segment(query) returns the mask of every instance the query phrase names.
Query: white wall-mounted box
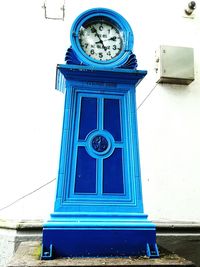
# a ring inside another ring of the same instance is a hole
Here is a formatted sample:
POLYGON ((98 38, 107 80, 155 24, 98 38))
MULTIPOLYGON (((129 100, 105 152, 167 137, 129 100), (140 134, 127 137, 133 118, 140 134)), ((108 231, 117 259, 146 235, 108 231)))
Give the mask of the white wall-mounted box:
POLYGON ((193 48, 184 47, 168 46, 163 45, 159 47, 159 48, 156 52, 156 67, 157 79, 157 83, 163 83, 184 84, 190 84, 194 79, 194 55, 193 48))

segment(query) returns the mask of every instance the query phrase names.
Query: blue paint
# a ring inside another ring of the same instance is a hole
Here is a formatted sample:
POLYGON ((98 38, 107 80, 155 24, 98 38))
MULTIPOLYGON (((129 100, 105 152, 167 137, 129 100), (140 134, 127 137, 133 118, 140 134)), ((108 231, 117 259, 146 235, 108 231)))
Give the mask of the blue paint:
POLYGON ((147 219, 147 215, 143 212, 142 187, 141 182, 137 124, 136 99, 135 93, 137 85, 141 82, 147 73, 146 71, 136 70, 137 61, 132 52, 133 44, 133 33, 127 21, 117 13, 111 10, 98 8, 83 12, 75 21, 72 27, 71 34, 72 47, 68 51, 66 57, 67 65, 57 65, 56 87, 65 93, 65 100, 61 147, 54 211, 43 227, 43 246, 42 259, 50 259, 54 257, 123 256, 138 256, 145 255, 156 258, 159 254, 156 243, 156 232, 155 225, 147 219), (123 32, 124 43, 122 51, 113 60, 101 62, 88 57, 83 51, 78 41, 78 34, 81 24, 96 17, 105 17, 116 24, 123 32))
MULTIPOLYGON (((78 59, 78 58, 73 49, 70 47, 67 51, 65 57, 66 64, 81 65, 89 65, 89 62, 88 64, 84 63, 78 59)), ((137 63, 136 55, 131 52, 130 52, 126 59, 127 60, 123 62, 123 65, 122 65, 117 66, 120 68, 129 69, 137 69, 138 64, 137 63)))
POLYGON ((63 123, 63 131, 60 162, 55 207, 50 219, 43 227, 43 246, 46 251, 52 243, 54 250, 54 256, 77 256, 148 255, 148 243, 150 248, 155 248, 150 255, 158 256, 156 249, 156 233, 155 226, 149 221, 143 211, 138 142, 136 105, 135 100, 135 88, 145 75, 146 71, 115 69, 110 70, 98 69, 93 70, 89 67, 84 67, 68 65, 58 65, 58 71, 67 79, 66 90, 65 113, 63 123), (93 139, 98 136, 102 136, 109 142, 103 149, 93 149, 93 139), (87 117, 92 113, 93 119, 88 122, 87 117), (81 131, 82 138, 78 137, 81 131), (97 239, 99 244, 94 243, 97 239), (79 178, 84 176, 84 180, 79 178), (88 114, 86 117, 84 112, 88 114))
POLYGON ((103 166, 103 193, 111 194, 124 194, 124 181, 123 172, 122 153, 122 149, 120 148, 116 148, 113 153, 109 158, 104 159, 103 166))
POLYGON ((81 104, 80 119, 79 138, 84 140, 88 134, 88 133, 97 128, 97 100, 96 98, 88 97, 83 97, 81 100, 81 104))
POLYGON ((119 99, 104 99, 104 128, 112 134, 116 142, 117 141, 121 141, 121 124, 120 119, 121 121, 120 110, 120 103, 119 99), (111 122, 112 120, 112 124, 111 122))
POLYGON ((89 155, 93 157, 98 159, 102 159, 108 157, 112 154, 115 147, 113 136, 108 132, 103 130, 93 130, 88 136, 85 145, 86 145, 86 149, 89 155), (101 140, 99 144, 97 146, 97 141, 99 138, 100 136, 101 138, 101 140))
POLYGON ((100 134, 95 136, 94 136, 91 142, 91 146, 96 152, 100 153, 104 152, 103 153, 108 150, 109 144, 109 140, 108 142, 107 138, 100 134))
MULTIPOLYGON (((132 52, 134 40, 134 36, 131 28, 129 24, 121 15, 114 11, 109 9, 103 8, 95 8, 86 11, 81 14, 74 22, 71 29, 70 37, 72 46, 74 50, 73 52, 80 61, 82 63, 85 65, 89 65, 98 68, 102 68, 102 67, 106 68, 121 67, 128 62, 127 67, 134 62, 134 66, 136 67, 137 61, 135 63, 135 57, 132 57, 132 52), (81 27, 86 21, 91 20, 98 17, 105 18, 109 20, 119 27, 122 33, 123 31, 124 44, 122 50, 117 57, 112 59, 113 60, 99 62, 99 61, 92 58, 85 54, 80 45, 79 40, 79 32, 81 27)), ((67 61, 69 57, 69 53, 66 57, 67 61)), ((71 58, 74 58, 73 54, 71 58)), ((72 61, 69 62, 72 63, 72 61)))
MULTIPOLYGON (((55 251, 54 257, 60 257, 61 254, 64 257, 74 257, 75 254, 78 258, 83 256, 87 257, 113 257, 128 256, 132 255, 134 250, 134 256, 140 256, 146 254, 146 240, 152 239, 153 234, 154 230, 152 229, 151 231, 143 229, 119 229, 107 228, 109 229, 102 228, 82 229, 77 227, 73 229, 58 228, 54 230, 52 237, 45 233, 47 237, 47 247, 51 243, 53 238, 55 241, 54 246, 60 249, 55 251), (70 242, 66 242, 66 240, 70 240, 70 242)), ((152 240, 155 242, 155 239, 152 240)))
POLYGON ((76 169, 75 184, 75 188, 74 193, 77 194, 75 193, 81 194, 81 193, 85 194, 96 193, 96 160, 93 158, 89 156, 84 147, 79 147, 78 149, 77 158, 76 169))
POLYGON ((138 65, 137 62, 136 55, 131 52, 128 57, 127 59, 121 67, 120 65, 120 68, 129 69, 137 69, 138 65))

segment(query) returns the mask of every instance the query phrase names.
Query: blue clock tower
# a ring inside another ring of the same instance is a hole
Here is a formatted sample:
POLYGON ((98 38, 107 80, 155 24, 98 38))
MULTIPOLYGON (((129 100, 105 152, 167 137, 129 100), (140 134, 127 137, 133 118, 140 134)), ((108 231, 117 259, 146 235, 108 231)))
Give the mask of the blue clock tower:
POLYGON ((43 227, 43 234, 42 259, 51 259, 55 257, 78 257, 133 256, 146 255, 150 257, 155 257, 159 256, 156 241, 156 232, 155 225, 149 221, 143 211, 143 205, 138 142, 137 119, 135 91, 137 86, 146 75, 146 71, 136 70, 137 64, 136 58, 132 51, 134 39, 132 29, 126 20, 120 15, 112 10, 101 8, 96 8, 84 12, 75 20, 71 30, 71 45, 66 54, 66 64, 57 66, 56 88, 65 92, 65 101, 60 159, 54 211, 43 227))

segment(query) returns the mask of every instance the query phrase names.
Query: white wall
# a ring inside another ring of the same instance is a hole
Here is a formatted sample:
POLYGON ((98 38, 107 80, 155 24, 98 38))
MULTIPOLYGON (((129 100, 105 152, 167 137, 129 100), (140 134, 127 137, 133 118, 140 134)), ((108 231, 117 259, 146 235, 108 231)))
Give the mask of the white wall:
MULTIPOLYGON (((70 27, 75 18, 86 9, 94 7, 105 7, 114 9, 126 18, 132 26, 135 38, 135 45, 134 49, 139 63, 138 69, 148 69, 148 75, 137 88, 138 106, 155 85, 156 80, 154 69, 154 52, 159 45, 172 45, 193 47, 195 54, 195 80, 190 86, 170 85, 158 85, 138 111, 141 164, 145 212, 154 220, 175 220, 200 221, 199 201, 200 171, 199 165, 200 137, 200 54, 199 50, 200 36, 200 2, 196 0, 197 6, 194 19, 183 18, 183 10, 188 2, 183 0, 163 1, 155 0, 149 1, 121 0, 66 0, 66 16, 64 21, 45 20, 42 0, 28 1, 23 0, 1 1, 0 8, 1 41, 0 46, 0 121, 1 125, 0 136, 0 209, 15 200, 39 187, 57 176, 62 122, 64 95, 54 90, 56 64, 64 62, 65 52, 70 45, 69 36, 70 27)), ((46 218, 53 209, 55 186, 55 181, 49 185, 7 209, 0 212, 0 218, 23 219, 31 219, 46 218)), ((48 0, 47 5, 52 4, 52 0, 48 0)))

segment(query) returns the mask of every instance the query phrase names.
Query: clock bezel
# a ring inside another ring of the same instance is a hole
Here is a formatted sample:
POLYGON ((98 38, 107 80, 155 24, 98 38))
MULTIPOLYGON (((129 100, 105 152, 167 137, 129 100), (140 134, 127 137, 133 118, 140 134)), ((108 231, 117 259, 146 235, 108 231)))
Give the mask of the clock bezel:
POLYGON ((90 9, 80 14, 74 22, 71 28, 70 36, 72 47, 78 58, 83 64, 96 67, 102 67, 106 68, 119 67, 123 65, 127 60, 131 53, 133 48, 134 38, 132 30, 128 22, 118 13, 112 10, 104 8, 93 8, 95 9, 90 9), (82 48, 80 44, 79 37, 79 32, 82 25, 86 23, 90 20, 95 20, 100 17, 107 21, 116 25, 122 33, 123 37, 123 43, 122 48, 119 54, 114 58, 110 60, 104 61, 98 60, 93 58, 86 54, 86 53, 82 48))

